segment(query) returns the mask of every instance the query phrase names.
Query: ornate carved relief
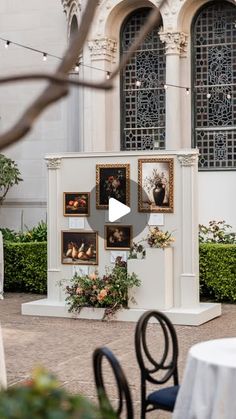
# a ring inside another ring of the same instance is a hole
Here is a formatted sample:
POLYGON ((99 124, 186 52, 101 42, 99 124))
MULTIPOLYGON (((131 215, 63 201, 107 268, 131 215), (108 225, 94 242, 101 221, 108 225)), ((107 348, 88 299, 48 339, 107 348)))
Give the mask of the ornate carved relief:
POLYGON ((186 34, 182 32, 170 31, 166 31, 164 32, 159 32, 160 38, 163 43, 165 43, 166 50, 166 54, 178 54, 182 55, 186 54, 187 42, 187 38, 188 38, 187 34, 186 34))
POLYGON ((52 169, 54 169, 55 170, 60 168, 61 164, 61 158, 52 157, 51 159, 51 157, 47 157, 46 159, 46 163, 49 170, 52 169))
POLYGON ((108 59, 111 61, 114 57, 117 50, 117 41, 107 38, 99 38, 101 39, 96 39, 88 41, 88 46, 91 52, 91 57, 95 59, 108 59))
POLYGON ((186 154, 182 155, 178 155, 178 159, 182 167, 193 166, 196 164, 197 164, 198 159, 198 155, 196 154, 186 154))

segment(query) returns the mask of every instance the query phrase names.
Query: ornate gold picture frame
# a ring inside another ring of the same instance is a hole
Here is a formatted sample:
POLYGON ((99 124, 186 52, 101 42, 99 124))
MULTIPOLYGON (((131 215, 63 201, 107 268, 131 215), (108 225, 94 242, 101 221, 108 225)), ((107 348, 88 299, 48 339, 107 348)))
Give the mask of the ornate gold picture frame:
POLYGON ((113 198, 116 199, 120 202, 128 206, 130 205, 130 164, 96 164, 96 209, 108 209, 109 198, 113 198))
POLYGON ((174 158, 156 158, 138 159, 138 208, 139 212, 166 213, 174 213, 174 201, 173 197, 174 193, 174 158))
POLYGON ((130 225, 116 225, 110 224, 112 225, 105 225, 105 249, 108 250, 128 250, 131 248, 132 240, 132 226, 130 225))
POLYGON ((77 231, 70 230, 66 231, 61 231, 61 258, 62 264, 77 265, 98 265, 98 233, 93 231, 77 231))

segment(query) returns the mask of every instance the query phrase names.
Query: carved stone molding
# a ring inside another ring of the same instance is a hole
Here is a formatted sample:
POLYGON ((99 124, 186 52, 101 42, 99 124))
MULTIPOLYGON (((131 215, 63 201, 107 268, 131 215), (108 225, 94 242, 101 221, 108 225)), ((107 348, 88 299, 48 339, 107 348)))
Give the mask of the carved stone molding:
POLYGON ((165 43, 166 53, 167 54, 179 54, 183 56, 186 54, 187 42, 188 35, 182 32, 171 31, 168 31, 164 32, 159 32, 160 38, 163 43, 165 43))
POLYGON ((48 169, 49 169, 53 170, 52 169, 56 170, 60 168, 61 164, 61 158, 54 158, 56 157, 48 158, 50 157, 46 158, 46 162, 48 169))
POLYGON ((61 0, 61 1, 63 8, 64 12, 68 15, 68 13, 71 9, 73 7, 77 12, 77 10, 81 11, 82 5, 82 0, 61 0))
POLYGON ((184 155, 178 155, 178 159, 180 163, 181 166, 184 167, 195 166, 193 165, 197 164, 198 159, 198 155, 194 154, 188 154, 184 155))
POLYGON ((94 59, 105 59, 111 61, 114 59, 116 51, 117 51, 117 41, 114 40, 109 38, 99 38, 92 40, 88 41, 88 46, 91 52, 91 58, 94 59))

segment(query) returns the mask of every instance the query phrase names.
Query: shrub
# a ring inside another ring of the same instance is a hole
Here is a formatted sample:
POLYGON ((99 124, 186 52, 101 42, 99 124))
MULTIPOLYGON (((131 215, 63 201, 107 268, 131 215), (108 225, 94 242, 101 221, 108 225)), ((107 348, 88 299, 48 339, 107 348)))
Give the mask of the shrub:
POLYGON ((199 225, 199 242, 202 243, 217 243, 232 244, 236 244, 236 233, 235 233, 231 231, 232 227, 233 226, 227 225, 225 221, 216 221, 214 220, 209 222, 209 226, 199 225))
POLYGON ((67 392, 59 383, 53 375, 48 373, 42 369, 36 369, 32 379, 20 386, 11 387, 4 391, 0 391, 0 415, 1 419, 71 419, 115 419, 116 415, 107 402, 103 403, 103 408, 96 407, 91 402, 81 395, 73 395, 67 392))
POLYGON ((38 243, 34 242, 28 243, 15 243, 4 241, 4 287, 5 291, 15 291, 39 293, 46 293, 47 289, 47 242, 38 243))
POLYGON ((200 245, 200 263, 199 267, 200 271, 200 286, 201 296, 213 299, 217 301, 223 301, 236 302, 236 245, 224 244, 205 243, 200 245))
POLYGON ((0 229, 2 233, 3 237, 3 240, 14 242, 26 243, 27 242, 42 242, 47 241, 47 225, 44 221, 40 221, 37 226, 36 226, 31 229, 26 228, 26 231, 22 232, 16 232, 7 228, 2 228, 0 229))

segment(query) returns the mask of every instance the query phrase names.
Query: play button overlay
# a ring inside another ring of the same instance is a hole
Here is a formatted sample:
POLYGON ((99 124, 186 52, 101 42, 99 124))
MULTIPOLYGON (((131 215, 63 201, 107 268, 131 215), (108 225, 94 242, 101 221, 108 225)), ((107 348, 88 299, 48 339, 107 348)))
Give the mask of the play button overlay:
POLYGON ((108 216, 109 222, 114 222, 118 220, 131 212, 131 208, 124 204, 113 198, 110 198, 109 201, 109 211, 108 216))
POLYGON ((111 196, 108 200, 108 204, 106 208, 101 209, 96 207, 96 203, 98 199, 98 195, 96 189, 96 184, 90 192, 90 214, 87 218, 86 216, 84 229, 98 232, 100 239, 105 237, 106 226, 115 223, 120 226, 132 226, 132 240, 139 241, 145 237, 146 233, 143 233, 149 221, 150 213, 140 213, 138 210, 138 183, 130 179, 129 190, 129 206, 111 196))

